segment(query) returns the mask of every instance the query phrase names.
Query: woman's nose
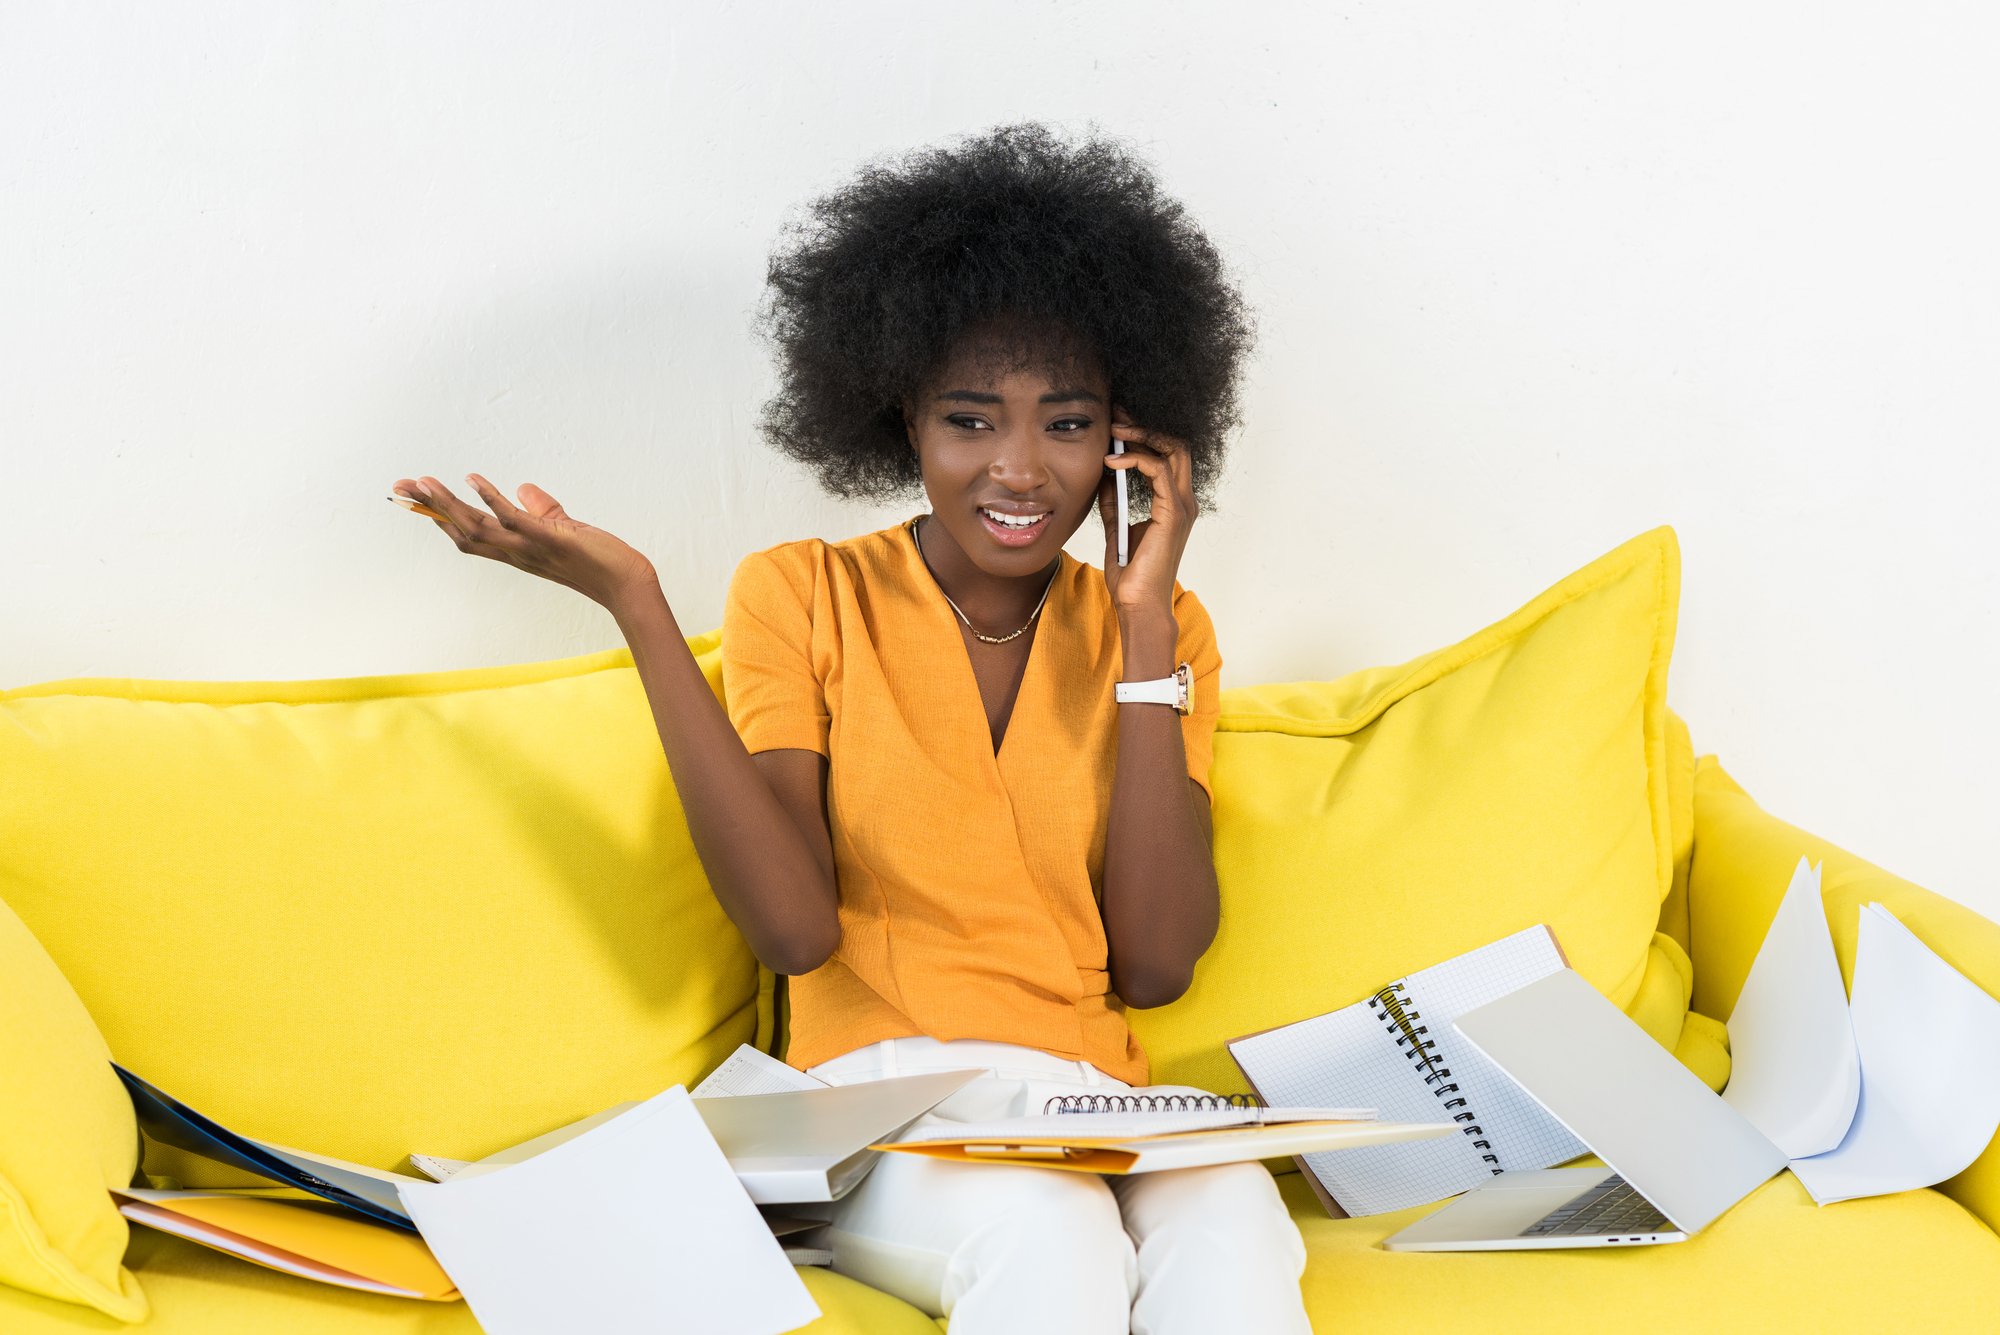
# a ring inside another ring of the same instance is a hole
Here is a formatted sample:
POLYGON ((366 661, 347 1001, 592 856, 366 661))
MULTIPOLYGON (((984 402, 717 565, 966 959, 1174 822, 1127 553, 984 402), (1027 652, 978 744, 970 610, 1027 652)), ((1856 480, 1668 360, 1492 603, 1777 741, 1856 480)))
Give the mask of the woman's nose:
POLYGON ((996 453, 989 467, 989 475, 996 481, 1013 491, 1024 494, 1033 492, 1048 480, 1048 470, 1043 444, 1036 434, 1023 432, 999 434, 996 453))

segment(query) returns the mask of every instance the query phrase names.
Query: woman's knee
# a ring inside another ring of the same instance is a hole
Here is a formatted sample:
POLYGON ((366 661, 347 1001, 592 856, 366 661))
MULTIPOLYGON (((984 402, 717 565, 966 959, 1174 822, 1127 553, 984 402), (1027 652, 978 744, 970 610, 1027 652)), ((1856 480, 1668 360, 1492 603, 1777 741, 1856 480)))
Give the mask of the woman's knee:
POLYGON ((1117 1187, 1126 1226, 1142 1248, 1153 1237, 1163 1241, 1172 1236, 1203 1237, 1206 1246, 1276 1249, 1292 1256, 1302 1270, 1306 1252, 1297 1227, 1269 1171, 1257 1162, 1220 1165, 1129 1177, 1120 1181, 1117 1187))
POLYGON ((1136 1256, 1116 1198, 1099 1176, 1042 1169, 1023 1169, 1018 1173, 987 1169, 993 1178, 1002 1178, 984 1204, 982 1223, 963 1239, 951 1258, 947 1288, 959 1294, 981 1279, 1007 1284, 1023 1283, 1074 1293, 1093 1292, 1107 1300, 1129 1304, 1137 1282, 1136 1256))

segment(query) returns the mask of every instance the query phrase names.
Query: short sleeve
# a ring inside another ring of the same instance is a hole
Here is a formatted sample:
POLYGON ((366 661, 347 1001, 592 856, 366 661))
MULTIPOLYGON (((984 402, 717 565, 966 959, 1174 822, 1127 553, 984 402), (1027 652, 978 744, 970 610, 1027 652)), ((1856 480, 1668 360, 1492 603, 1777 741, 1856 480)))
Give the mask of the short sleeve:
POLYGON ((1190 590, 1178 589, 1173 606, 1178 629, 1176 661, 1189 662, 1192 676, 1190 698, 1191 712, 1181 718, 1185 754, 1189 774, 1213 799, 1209 779, 1214 734, 1220 711, 1220 671, 1222 660, 1214 627, 1207 610, 1190 590))
POLYGON ((802 561, 782 559, 783 547, 751 553, 739 563, 726 595, 721 644, 723 689, 727 713, 749 752, 788 748, 806 749, 830 756, 830 718, 822 681, 814 666, 812 605, 814 582, 811 567, 802 561))

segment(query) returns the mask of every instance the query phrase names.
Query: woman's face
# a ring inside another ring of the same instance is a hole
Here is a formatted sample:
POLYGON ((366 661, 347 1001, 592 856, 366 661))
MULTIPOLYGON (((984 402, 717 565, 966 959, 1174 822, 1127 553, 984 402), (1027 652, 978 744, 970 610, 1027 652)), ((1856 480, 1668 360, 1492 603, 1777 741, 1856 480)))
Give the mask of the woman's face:
POLYGON ((1056 383, 1045 372, 1017 371, 1002 374, 953 372, 906 407, 905 415, 935 519, 974 563, 992 575, 1026 577, 1045 570, 1094 506, 1111 444, 1109 388, 1101 373, 1075 373, 1056 383))

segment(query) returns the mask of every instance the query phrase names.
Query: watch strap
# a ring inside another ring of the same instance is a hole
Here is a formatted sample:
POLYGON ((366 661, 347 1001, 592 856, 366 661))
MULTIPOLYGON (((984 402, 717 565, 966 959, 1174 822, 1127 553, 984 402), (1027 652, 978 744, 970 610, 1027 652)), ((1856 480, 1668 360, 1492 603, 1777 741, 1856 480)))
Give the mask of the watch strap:
POLYGON ((1157 703, 1171 706, 1184 715, 1191 711, 1191 665, 1182 661, 1171 676, 1136 682, 1117 682, 1114 686, 1114 696, 1117 703, 1157 703))

